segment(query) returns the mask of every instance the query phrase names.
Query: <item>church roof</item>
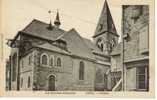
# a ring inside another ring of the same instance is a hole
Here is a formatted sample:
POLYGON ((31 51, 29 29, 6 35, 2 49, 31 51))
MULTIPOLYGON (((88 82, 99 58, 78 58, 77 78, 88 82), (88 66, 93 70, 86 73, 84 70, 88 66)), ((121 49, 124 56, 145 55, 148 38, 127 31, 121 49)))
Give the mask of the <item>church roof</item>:
POLYGON ((35 47, 41 48, 49 50, 56 51, 60 53, 68 54, 69 52, 55 46, 49 43, 45 43, 40 45, 35 45, 35 47))
MULTIPOLYGON (((59 51, 63 53, 71 53, 73 55, 77 55, 83 57, 92 58, 94 57, 93 52, 99 53, 99 54, 103 55, 103 54, 98 48, 91 40, 87 39, 84 38, 80 36, 78 32, 74 29, 68 30, 70 31, 65 31, 59 28, 52 26, 54 28, 50 30, 48 27, 49 27, 49 24, 43 22, 35 19, 21 31, 19 32, 22 33, 37 37, 47 40, 55 41, 60 39, 66 42, 67 44, 67 46, 68 52, 64 50, 56 49, 58 47, 51 46, 51 44, 47 44, 39 45, 36 46, 44 49, 49 48, 51 51, 51 49, 55 51, 59 51)), ((19 34, 18 33, 14 39, 16 39, 19 34)))
POLYGON ((88 47, 90 48, 93 53, 98 53, 96 54, 104 55, 105 56, 103 52, 90 40, 86 38, 83 38, 88 47))
POLYGON ((50 40, 54 40, 59 36, 65 32, 65 31, 59 28, 52 26, 54 28, 52 30, 48 29, 49 25, 49 24, 42 22, 38 20, 34 19, 32 22, 21 31, 22 32, 26 34, 42 38, 50 40))
POLYGON ((105 1, 101 14, 96 28, 95 33, 93 37, 95 37, 103 33, 108 32, 117 36, 119 36, 117 33, 113 20, 112 15, 111 17, 111 13, 106 0, 105 1))
POLYGON ((91 51, 91 50, 87 45, 84 40, 84 37, 83 39, 75 29, 72 29, 70 30, 62 35, 63 36, 61 36, 57 39, 62 39, 66 41, 67 42, 67 46, 69 53, 70 51, 72 55, 77 55, 82 57, 93 58, 94 57, 91 51))
MULTIPOLYGON (((53 29, 52 30, 48 29, 49 25, 49 24, 43 22, 35 19, 20 32, 22 32, 29 35, 34 36, 45 39, 55 41, 59 39, 60 39, 67 42, 68 47, 67 47, 70 53, 85 57, 92 58, 93 56, 92 52, 93 53, 94 52, 99 54, 104 55, 92 41, 88 39, 81 37, 78 32, 74 29, 72 29, 67 32, 59 28, 57 28, 53 26, 52 25, 53 29)), ((37 47, 47 48, 45 47, 49 44, 43 44, 45 45, 40 45, 37 47)), ((52 49, 52 46, 50 46, 51 48, 49 49, 52 49)), ((57 48, 56 46, 55 48, 57 48)))

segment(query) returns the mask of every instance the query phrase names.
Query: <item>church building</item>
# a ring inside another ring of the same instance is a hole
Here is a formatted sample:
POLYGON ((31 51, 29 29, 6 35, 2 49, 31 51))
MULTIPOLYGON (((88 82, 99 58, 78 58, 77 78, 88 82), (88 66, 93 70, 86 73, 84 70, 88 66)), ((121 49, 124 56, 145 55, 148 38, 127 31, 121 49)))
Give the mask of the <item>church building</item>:
POLYGON ((27 90, 56 91, 73 91, 71 90, 78 91, 100 91, 111 90, 110 82, 108 85, 108 80, 110 80, 108 76, 110 69, 111 65, 110 60, 110 54, 112 50, 118 43, 118 39, 119 35, 117 33, 110 11, 107 2, 105 1, 101 14, 95 33, 93 36, 93 41, 85 38, 81 37, 79 33, 73 28, 68 31, 66 31, 60 28, 61 23, 60 21, 59 12, 57 12, 56 18, 53 26, 51 22, 48 24, 39 20, 35 19, 28 25, 22 30, 18 32, 10 44, 11 48, 12 48, 10 58, 10 79, 9 86, 10 90, 27 90))
POLYGON ((57 12, 54 24, 50 23, 46 23, 35 19, 22 30, 18 32, 12 40, 7 43, 11 48, 11 53, 7 62, 6 66, 6 87, 8 90, 31 91, 123 91, 149 91, 149 38, 149 10, 147 5, 126 5, 122 6, 122 27, 121 42, 119 42, 119 36, 116 30, 114 23, 107 1, 105 0, 97 26, 93 35, 92 40, 83 37, 73 28, 68 31, 66 31, 60 28, 61 23, 60 18, 59 12, 57 12))

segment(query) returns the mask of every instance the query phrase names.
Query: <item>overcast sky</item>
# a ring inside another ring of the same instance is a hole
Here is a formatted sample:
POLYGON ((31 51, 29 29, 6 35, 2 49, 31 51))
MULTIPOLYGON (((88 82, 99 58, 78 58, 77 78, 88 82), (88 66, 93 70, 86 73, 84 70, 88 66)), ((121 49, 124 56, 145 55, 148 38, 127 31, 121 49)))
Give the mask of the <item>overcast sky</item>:
MULTIPOLYGON (((94 34, 95 29, 105 0, 0 0, 0 10, 1 14, 0 19, 0 31, 2 35, 3 33, 3 43, 6 43, 6 39, 13 38, 17 33, 19 31, 26 27, 33 19, 36 19, 49 23, 50 17, 49 13, 48 15, 48 10, 52 10, 54 12, 50 15, 53 22, 56 15, 56 13, 55 13, 57 9, 59 10, 61 23, 61 28, 68 31, 72 28, 74 28, 79 32, 81 36, 91 39, 94 34)), ((147 4, 151 4, 150 13, 150 17, 152 20, 154 13, 153 15, 154 4, 152 0, 107 0, 117 31, 120 36, 121 32, 121 26, 122 12, 121 5, 131 5, 142 4, 146 5, 147 4)), ((3 44, 3 52, 0 53, 4 55, 4 59, 9 56, 10 52, 10 50, 7 45, 3 44)), ((152 25, 150 27, 154 29, 153 27, 154 27, 153 21, 149 23, 152 25)), ((152 31, 154 30, 149 30, 152 31)))
MULTIPOLYGON (((94 34, 95 29, 104 3, 104 0, 3 0, 2 3, 2 20, 1 29, 3 34, 5 35, 4 38, 13 38, 17 33, 17 32, 21 30, 34 19, 36 19, 49 23, 50 17, 48 10, 52 10, 54 12, 50 15, 53 22, 56 15, 56 13, 55 13, 57 9, 59 10, 61 23, 61 28, 65 30, 70 30, 71 28, 75 28, 80 34, 80 35, 89 39, 91 39, 94 34)), ((122 1, 120 0, 115 0, 117 1, 113 0, 108 0, 108 4, 111 11, 112 16, 118 33, 119 35, 121 32, 121 7, 119 2, 118 1, 122 1)), ((5 54, 9 55, 9 49, 8 49, 5 44, 4 48, 6 49, 5 54)))
MULTIPOLYGON (((48 10, 52 10, 53 12, 51 15, 52 22, 53 21, 56 14, 55 15, 55 11, 59 8, 61 23, 61 28, 68 30, 72 28, 74 28, 79 32, 81 36, 85 37, 90 38, 93 36, 95 28, 96 28, 96 24, 100 15, 104 2, 104 0, 5 0, 3 1, 5 8, 5 19, 7 19, 7 23, 4 19, 5 22, 5 25, 3 25, 3 32, 8 33, 6 34, 11 34, 11 36, 14 36, 17 32, 18 31, 22 29, 34 19, 36 19, 49 23, 50 17, 49 13, 48 15, 48 10)), ((117 2, 112 2, 116 0, 108 0, 109 8, 110 6, 111 13, 115 22, 115 23, 118 33, 120 33, 120 27, 119 27, 121 23, 120 21, 121 19, 121 9, 120 4, 119 6, 117 2)))
MULTIPOLYGON (((105 0, 1 0, 2 7, 1 12, 2 12, 0 28, 2 34, 3 33, 5 39, 12 38, 16 35, 18 31, 22 30, 27 25, 34 19, 36 19, 49 23, 50 17, 48 10, 52 10, 53 12, 51 15, 51 19, 53 22, 56 15, 56 10, 58 9, 60 14, 61 26, 61 28, 68 31, 72 28, 74 28, 79 32, 81 36, 91 39, 94 34, 95 29, 105 0)), ((118 34, 121 34, 121 19, 122 15, 121 10, 122 0, 107 0, 111 12, 118 34)), ((4 44, 4 55, 9 55, 9 51, 8 47, 4 44)), ((136 0, 139 1, 138 4, 140 0, 136 0)))

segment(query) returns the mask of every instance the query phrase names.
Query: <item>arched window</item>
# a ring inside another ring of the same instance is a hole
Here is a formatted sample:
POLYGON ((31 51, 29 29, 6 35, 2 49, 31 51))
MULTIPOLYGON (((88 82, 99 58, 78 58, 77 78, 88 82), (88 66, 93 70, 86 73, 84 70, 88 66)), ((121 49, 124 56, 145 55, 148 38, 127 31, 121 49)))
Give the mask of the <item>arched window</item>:
POLYGON ((53 62, 54 60, 52 56, 50 58, 50 63, 49 61, 51 67, 52 65, 53 67, 53 62))
POLYGON ((12 65, 13 63, 12 74, 12 81, 15 81, 16 79, 16 75, 17 75, 16 71, 17 65, 17 54, 16 52, 13 56, 12 61, 13 61, 12 65))
POLYGON ((104 43, 102 38, 99 38, 97 41, 97 45, 100 50, 103 51, 104 49, 104 43))
POLYGON ((41 57, 41 64, 46 65, 48 64, 48 59, 47 55, 43 54, 41 57))
POLYGON ((28 88, 30 87, 31 81, 30 83, 31 79, 30 81, 30 75, 28 78, 28 88))
POLYGON ((84 62, 81 61, 80 63, 79 72, 79 80, 84 80, 84 62))
POLYGON ((100 49, 101 47, 101 51, 105 50, 104 49, 104 47, 102 43, 100 49))
POLYGON ((61 58, 57 58, 57 66, 60 67, 61 67, 61 58))

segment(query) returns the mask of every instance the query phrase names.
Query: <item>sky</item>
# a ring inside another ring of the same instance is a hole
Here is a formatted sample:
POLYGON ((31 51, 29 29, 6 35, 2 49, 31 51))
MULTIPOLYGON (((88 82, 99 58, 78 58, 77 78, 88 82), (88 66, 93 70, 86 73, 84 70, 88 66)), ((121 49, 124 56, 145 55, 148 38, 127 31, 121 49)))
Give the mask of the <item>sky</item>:
MULTIPOLYGON (((56 14, 57 9, 59 10, 61 23, 61 28, 68 31, 72 28, 74 28, 79 32, 82 37, 87 37, 85 38, 91 39, 94 34, 95 29, 105 0, 2 0, 2 9, 1 11, 3 15, 1 19, 2 23, 0 29, 2 31, 4 39, 4 42, 6 42, 6 39, 9 39, 14 37, 17 33, 19 31, 25 28, 33 19, 37 19, 44 22, 49 23, 50 19, 54 21, 56 14), (47 12, 51 9, 52 13, 51 15, 47 12)), ((121 6, 119 2, 121 0, 115 0, 118 1, 112 0, 108 0, 108 4, 117 30, 118 34, 121 34, 121 6)), ((7 55, 9 54, 10 49, 5 45, 4 44, 4 49, 6 50, 2 51, 7 55)))
MULTIPOLYGON (((5 34, 9 34, 12 36, 13 36, 20 30, 21 30, 34 19, 36 19, 49 23, 50 17, 48 10, 52 10, 53 12, 51 15, 52 22, 54 19, 56 14, 56 10, 58 9, 60 14, 61 24, 61 28, 67 30, 74 28, 79 32, 81 36, 85 37, 90 38, 94 35, 94 31, 100 15, 104 2, 104 0, 10 0, 4 0, 6 14, 5 12, 5 25, 1 28, 3 29, 5 34), (7 23, 6 21, 7 19, 7 23), (6 29, 7 27, 7 31, 6 29)), ((118 33, 120 33, 120 29, 119 27, 121 18, 117 16, 121 16, 121 7, 118 7, 113 1, 115 0, 108 0, 109 8, 110 6, 111 13, 115 22, 116 27, 118 31, 118 33)))
MULTIPOLYGON (((4 55, 3 59, 9 58, 8 57, 10 53, 10 48, 6 45, 7 39, 12 39, 17 33, 19 31, 25 28, 33 19, 37 19, 44 22, 49 23, 51 18, 52 21, 54 21, 56 14, 57 9, 59 10, 61 23, 61 28, 67 31, 73 28, 74 28, 78 31, 81 36, 86 38, 91 39, 94 34, 95 29, 102 9, 104 4, 105 0, 0 0, 0 13, 1 11, 0 18, 0 44, 4 44, 0 46, 0 48, 4 49, 0 49, 0 56, 4 55), (53 13, 50 15, 48 12, 50 9, 53 13)), ((150 4, 150 11, 151 18, 149 19, 152 19, 154 14, 154 5, 153 0, 129 0, 131 1, 125 0, 107 0, 114 22, 116 28, 119 35, 121 35, 121 29, 122 9, 122 5, 137 5, 142 4, 147 5, 145 4, 150 4)), ((154 26, 153 22, 154 21, 150 22, 151 28, 155 27, 154 26)), ((152 31, 154 30, 149 30, 152 31)))

